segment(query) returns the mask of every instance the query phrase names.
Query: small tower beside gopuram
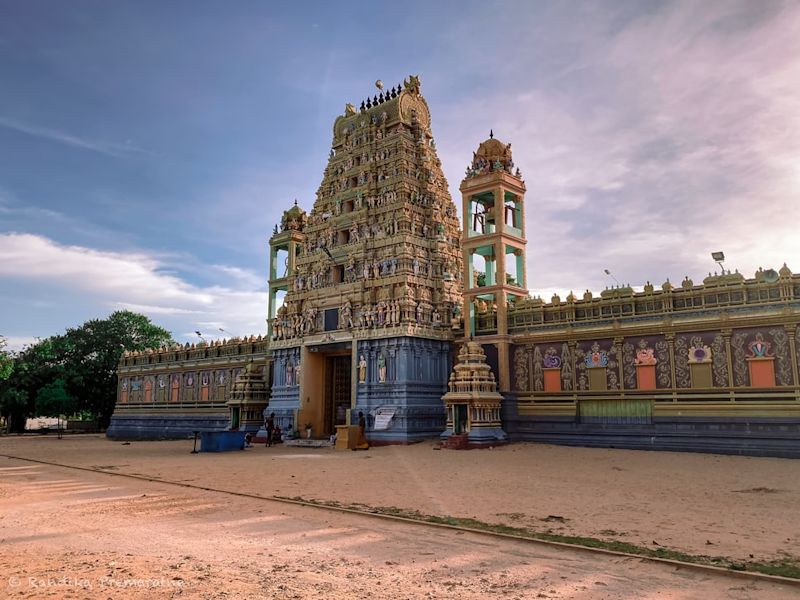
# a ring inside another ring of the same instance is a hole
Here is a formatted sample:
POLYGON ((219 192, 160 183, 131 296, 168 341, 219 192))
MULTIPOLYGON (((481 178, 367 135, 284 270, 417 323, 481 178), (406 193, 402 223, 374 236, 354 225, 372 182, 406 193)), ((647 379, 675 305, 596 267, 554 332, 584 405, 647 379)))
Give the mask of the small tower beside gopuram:
POLYGON ((486 362, 486 356, 480 344, 471 340, 462 346, 455 366, 449 380, 449 390, 443 397, 447 413, 447 428, 441 437, 451 442, 448 446, 456 448, 494 445, 506 442, 506 435, 501 426, 501 404, 503 397, 497 390, 495 378, 490 366, 486 362))
POLYGON ((490 138, 479 145, 460 185, 463 215, 462 245, 464 260, 464 339, 475 338, 490 352, 490 364, 496 368, 501 392, 510 391, 508 311, 519 300, 528 296, 525 268, 525 232, 524 197, 526 188, 519 169, 513 163, 511 145, 498 141, 490 131, 490 138))
POLYGON ((263 375, 263 368, 250 360, 236 378, 227 403, 230 414, 230 429, 247 432, 256 432, 263 426, 263 413, 269 402, 269 395, 265 379, 263 375))
POLYGON ((280 227, 276 225, 270 241, 268 315, 268 329, 269 337, 280 337, 280 332, 273 329, 281 326, 282 321, 276 318, 281 309, 286 310, 284 303, 285 297, 289 289, 289 282, 295 273, 297 260, 301 252, 305 237, 304 230, 308 220, 306 212, 294 200, 294 206, 283 212, 280 227))

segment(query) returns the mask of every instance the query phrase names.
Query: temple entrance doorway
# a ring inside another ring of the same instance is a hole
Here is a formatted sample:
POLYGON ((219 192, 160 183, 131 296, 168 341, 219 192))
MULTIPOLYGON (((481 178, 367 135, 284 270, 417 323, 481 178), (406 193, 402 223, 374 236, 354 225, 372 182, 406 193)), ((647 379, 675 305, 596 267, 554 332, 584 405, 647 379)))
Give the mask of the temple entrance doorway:
POLYGON ((336 431, 335 426, 346 424, 347 411, 351 406, 351 352, 345 354, 326 356, 326 375, 324 417, 326 429, 324 433, 327 437, 336 431))
POLYGON ((347 410, 351 408, 353 396, 352 345, 349 341, 304 347, 302 353, 302 375, 300 381, 301 404, 298 416, 298 427, 301 431, 311 425, 312 437, 319 439, 327 438, 336 431, 335 424, 344 424, 347 417, 347 410))

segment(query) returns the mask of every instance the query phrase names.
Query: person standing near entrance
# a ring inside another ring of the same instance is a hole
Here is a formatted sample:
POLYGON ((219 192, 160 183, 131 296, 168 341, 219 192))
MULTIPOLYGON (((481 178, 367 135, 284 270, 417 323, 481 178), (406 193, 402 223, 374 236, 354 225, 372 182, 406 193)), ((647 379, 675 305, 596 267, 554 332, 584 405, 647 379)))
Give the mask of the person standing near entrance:
POLYGON ((275 427, 274 420, 275 414, 273 411, 267 418, 265 422, 265 428, 267 435, 266 447, 270 447, 272 444, 272 438, 275 427))
POLYGON ((359 429, 357 445, 356 445, 355 449, 362 449, 364 450, 369 449, 369 445, 365 435, 366 425, 366 419, 363 412, 359 411, 359 418, 358 425, 359 429))

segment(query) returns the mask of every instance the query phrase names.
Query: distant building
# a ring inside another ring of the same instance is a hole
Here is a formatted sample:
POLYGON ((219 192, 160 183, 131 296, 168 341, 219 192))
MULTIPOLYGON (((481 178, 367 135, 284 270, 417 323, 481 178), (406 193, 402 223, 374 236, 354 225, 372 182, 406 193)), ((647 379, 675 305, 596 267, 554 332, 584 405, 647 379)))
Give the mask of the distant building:
POLYGON ((182 437, 195 430, 230 428, 258 431, 267 405, 283 431, 311 426, 314 437, 328 437, 338 425, 355 424, 359 410, 369 416, 368 433, 371 443, 404 443, 437 436, 462 436, 464 445, 483 445, 518 440, 583 445, 721 452, 741 454, 800 456, 800 391, 798 334, 800 330, 800 278, 787 268, 757 272, 752 280, 731 272, 707 277, 700 286, 687 279, 680 284, 646 285, 640 293, 626 286, 547 302, 528 296, 525 268, 525 186, 509 146, 490 136, 474 153, 461 186, 461 225, 438 159, 430 127, 430 114, 415 76, 408 81, 346 110, 334 123, 332 149, 314 205, 308 214, 294 202, 270 238, 268 336, 125 355, 120 363, 118 403, 108 433, 110 437, 182 437), (269 389, 247 397, 258 368, 246 368, 248 384, 232 390, 250 360, 262 367, 269 389), (470 338, 474 341, 450 378, 457 352, 470 338))

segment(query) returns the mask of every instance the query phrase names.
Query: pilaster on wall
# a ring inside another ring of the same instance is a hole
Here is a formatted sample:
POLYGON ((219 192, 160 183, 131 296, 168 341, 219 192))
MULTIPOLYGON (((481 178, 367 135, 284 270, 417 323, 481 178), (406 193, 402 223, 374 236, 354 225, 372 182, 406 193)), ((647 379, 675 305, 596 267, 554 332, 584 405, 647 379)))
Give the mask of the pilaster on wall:
POLYGON ((800 384, 800 378, 798 374, 798 357, 796 343, 796 338, 795 325, 785 325, 784 328, 787 333, 789 344, 792 366, 793 384, 796 386, 800 384))

